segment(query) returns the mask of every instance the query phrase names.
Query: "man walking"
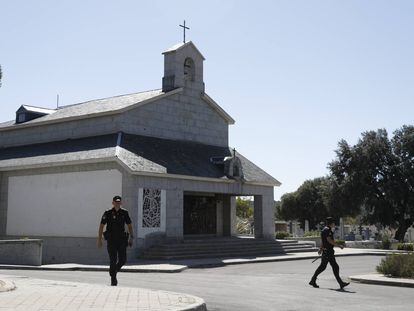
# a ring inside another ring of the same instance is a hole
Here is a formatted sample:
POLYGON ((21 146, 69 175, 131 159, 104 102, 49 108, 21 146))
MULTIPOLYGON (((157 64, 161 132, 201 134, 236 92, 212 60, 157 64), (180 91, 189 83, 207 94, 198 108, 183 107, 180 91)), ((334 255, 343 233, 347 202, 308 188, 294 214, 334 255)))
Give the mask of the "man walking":
POLYGON ((326 226, 321 232, 321 237, 322 243, 321 248, 319 252, 322 253, 320 266, 316 270, 309 284, 315 288, 319 288, 316 282, 318 275, 323 272, 326 268, 329 262, 331 266, 335 277, 340 286, 341 290, 342 289, 350 284, 341 280, 339 273, 339 267, 336 261, 334 253, 334 246, 340 247, 342 250, 344 246, 335 242, 333 233, 335 228, 335 223, 332 217, 328 217, 326 220, 326 226))
POLYGON ((119 196, 113 196, 112 209, 105 211, 101 219, 98 234, 98 248, 102 248, 102 236, 104 236, 107 241, 107 248, 110 260, 110 266, 109 273, 111 277, 111 286, 117 286, 117 279, 116 277, 117 273, 126 262, 126 249, 127 245, 132 246, 133 238, 133 231, 130 217, 127 210, 121 208, 122 202, 122 198, 119 196), (129 236, 125 231, 125 224, 128 226, 129 236), (102 232, 106 224, 106 229, 105 233, 102 232))

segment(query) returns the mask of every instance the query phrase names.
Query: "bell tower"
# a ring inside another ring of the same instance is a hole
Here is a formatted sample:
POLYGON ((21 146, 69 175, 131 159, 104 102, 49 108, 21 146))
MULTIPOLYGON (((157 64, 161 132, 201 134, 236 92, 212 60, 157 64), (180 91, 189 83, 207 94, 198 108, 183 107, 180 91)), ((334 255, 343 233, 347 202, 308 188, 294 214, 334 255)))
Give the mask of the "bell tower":
POLYGON ((203 61, 206 60, 191 40, 188 42, 178 44, 163 52, 164 58, 164 76, 162 82, 162 90, 165 92, 181 87, 192 89, 196 91, 204 92, 203 71, 203 61))

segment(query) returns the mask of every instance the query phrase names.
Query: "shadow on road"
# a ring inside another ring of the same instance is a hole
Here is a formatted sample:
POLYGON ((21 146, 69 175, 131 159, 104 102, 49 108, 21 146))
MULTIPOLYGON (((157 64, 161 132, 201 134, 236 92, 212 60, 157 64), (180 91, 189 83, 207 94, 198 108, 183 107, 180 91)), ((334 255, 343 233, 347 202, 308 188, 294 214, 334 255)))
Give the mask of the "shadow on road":
POLYGON ((343 293, 348 293, 353 294, 357 293, 355 291, 351 291, 346 289, 340 289, 326 288, 332 291, 335 291, 343 293))

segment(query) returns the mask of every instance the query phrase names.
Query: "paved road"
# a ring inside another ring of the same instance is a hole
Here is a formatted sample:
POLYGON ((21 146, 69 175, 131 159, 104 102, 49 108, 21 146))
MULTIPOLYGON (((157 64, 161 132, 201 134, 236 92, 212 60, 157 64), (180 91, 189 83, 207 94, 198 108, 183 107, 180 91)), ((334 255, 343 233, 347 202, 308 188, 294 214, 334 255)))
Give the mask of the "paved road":
MULTIPOLYGON (((119 275, 120 285, 187 293, 201 297, 205 300, 209 311, 231 311, 235 310, 254 311, 287 310, 371 310, 409 310, 414 302, 414 292, 412 288, 402 288, 352 283, 345 291, 338 291, 338 286, 329 267, 321 276, 319 281, 320 289, 314 289, 307 284, 317 264, 312 264, 310 259, 296 261, 238 265, 204 269, 192 269, 179 273, 123 273, 119 275)), ((73 281, 89 283, 108 283, 109 279, 105 272, 59 271, 34 271, 0 270, 0 274, 26 275, 38 278, 67 281, 73 281)), ((341 275, 349 275, 372 273, 382 257, 376 256, 337 257, 341 269, 341 275)))

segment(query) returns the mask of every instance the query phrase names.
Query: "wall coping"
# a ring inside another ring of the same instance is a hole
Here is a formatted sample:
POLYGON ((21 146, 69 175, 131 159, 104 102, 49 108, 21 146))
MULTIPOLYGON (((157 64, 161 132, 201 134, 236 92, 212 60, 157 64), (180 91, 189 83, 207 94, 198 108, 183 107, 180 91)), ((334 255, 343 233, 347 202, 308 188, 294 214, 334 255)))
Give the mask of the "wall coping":
POLYGON ((41 239, 0 239, 0 244, 26 244, 28 243, 41 244, 39 245, 43 244, 43 240, 41 239))

